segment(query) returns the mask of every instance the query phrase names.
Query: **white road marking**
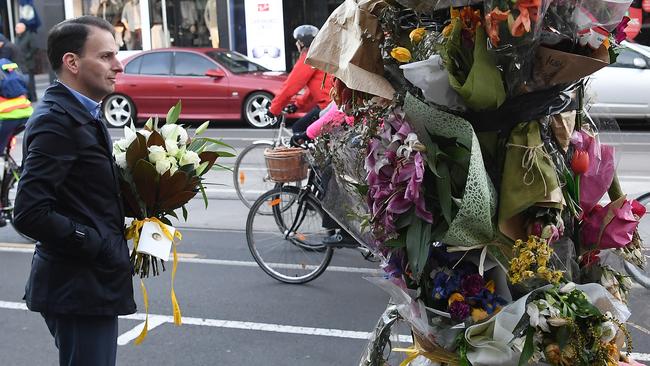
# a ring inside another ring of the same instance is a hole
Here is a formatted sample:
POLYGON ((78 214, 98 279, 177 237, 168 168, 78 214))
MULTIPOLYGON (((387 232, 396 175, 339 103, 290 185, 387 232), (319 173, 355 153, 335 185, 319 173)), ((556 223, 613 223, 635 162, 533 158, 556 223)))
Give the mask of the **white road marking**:
MULTIPOLYGON (((187 317, 183 317, 182 321, 184 325, 192 325, 231 329, 258 331, 291 334, 329 337, 364 340, 369 339, 371 333, 367 332, 326 328, 304 327, 278 324, 214 319, 187 317)), ((142 323, 121 335, 118 339, 118 345, 126 345, 138 335, 141 330, 144 323, 142 323)), ((173 317, 163 315, 149 314, 149 330, 165 323, 173 323, 173 317)), ((20 302, 12 302, 0 301, 0 308, 18 310, 27 310, 25 304, 20 302)), ((123 319, 144 321, 146 315, 142 313, 138 313, 119 317, 123 319)), ((641 361, 650 361, 650 354, 646 353, 632 353, 631 357, 636 360, 641 361)), ((412 339, 410 335, 398 335, 398 342, 411 343, 412 339)))
MULTIPOLYGON (((118 337, 117 342, 118 345, 123 346, 127 344, 133 340, 138 337, 144 327, 145 323, 144 321, 130 330, 124 333, 118 337)), ((148 322, 148 332, 149 332, 160 325, 167 322, 167 318, 165 316, 151 315, 150 314, 148 322)))
POLYGON ((650 361, 650 354, 646 353, 631 353, 630 356, 633 360, 638 361, 650 361))
MULTIPOLYGON (((233 329, 258 331, 291 334, 306 335, 364 340, 369 338, 370 332, 324 328, 306 327, 278 324, 216 319, 188 317, 184 316, 182 319, 183 325, 191 325, 233 329)), ((143 322, 118 337, 118 344, 123 345, 128 344, 131 340, 135 339, 142 329, 145 317, 145 313, 138 313, 119 317, 122 319, 135 320, 143 322)), ((173 317, 164 315, 149 314, 149 330, 166 323, 173 323, 173 317)), ((24 303, 0 301, 0 308, 18 310, 28 310, 24 303)), ((411 336, 403 335, 398 338, 403 342, 407 342, 411 340, 411 336)))
MULTIPOLYGON (((257 263, 253 261, 226 260, 205 258, 196 258, 197 254, 193 253, 179 253, 179 262, 186 263, 191 263, 243 267, 258 267, 257 263)), ((379 275, 383 273, 380 269, 370 268, 344 267, 342 266, 328 266, 326 271, 332 272, 357 273, 375 275, 379 275)), ((0 252, 26 253, 31 254, 34 252, 34 244, 28 244, 6 243, 0 243, 0 252)), ((271 263, 270 265, 275 268, 292 269, 305 269, 302 265, 278 263, 271 263)), ((314 266, 307 266, 308 268, 314 266)))

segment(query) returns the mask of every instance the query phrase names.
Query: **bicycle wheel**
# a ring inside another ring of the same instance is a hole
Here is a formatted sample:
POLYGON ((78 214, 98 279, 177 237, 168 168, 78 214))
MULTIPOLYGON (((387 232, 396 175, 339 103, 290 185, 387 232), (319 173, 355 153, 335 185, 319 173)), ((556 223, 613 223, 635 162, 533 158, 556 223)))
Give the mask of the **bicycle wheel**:
POLYGON ((17 187, 17 183, 20 177, 21 168, 7 152, 5 159, 5 166, 0 193, 0 202, 2 206, 2 219, 10 222, 17 233, 31 243, 35 243, 37 241, 20 232, 13 224, 14 214, 14 201, 17 187))
POLYGON ((264 150, 268 148, 273 148, 273 143, 264 141, 252 144, 246 147, 237 157, 233 171, 233 183, 238 197, 246 207, 250 208, 257 198, 263 193, 273 188, 276 184, 269 180, 265 163, 264 154, 264 150))
MULTIPOLYGON (((646 260, 650 259, 649 257, 650 251, 649 244, 650 246, 650 193, 647 193, 637 198, 637 201, 646 208, 646 214, 641 219, 637 229, 643 246, 642 253, 646 256, 646 260)), ((633 277, 638 283, 647 289, 650 289, 650 260, 643 270, 626 261, 625 264, 625 268, 629 275, 633 277)))
POLYGON ((292 284, 299 284, 308 282, 316 278, 323 273, 331 261, 333 249, 322 244, 323 239, 328 236, 327 230, 322 227, 323 212, 318 201, 310 194, 291 186, 284 186, 266 192, 257 199, 249 212, 246 225, 246 236, 249 249, 253 257, 260 267, 269 275, 279 281, 292 284), (268 214, 269 208, 272 214, 268 214))

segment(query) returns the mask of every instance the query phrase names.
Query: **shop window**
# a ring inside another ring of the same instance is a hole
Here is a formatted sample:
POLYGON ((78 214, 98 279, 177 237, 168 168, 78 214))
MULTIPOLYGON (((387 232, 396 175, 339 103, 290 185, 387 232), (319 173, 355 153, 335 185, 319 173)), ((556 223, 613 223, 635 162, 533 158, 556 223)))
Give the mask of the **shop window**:
POLYGON ((140 70, 140 74, 145 75, 169 75, 171 72, 171 60, 172 52, 154 52, 146 54, 141 57, 142 58, 140 70))
POLYGON ((177 76, 204 76, 208 70, 217 68, 215 63, 199 55, 187 52, 175 52, 174 74, 177 76))
POLYGON ((99 17, 105 19, 115 27, 116 33, 116 37, 120 50, 142 50, 142 37, 140 9, 140 0, 77 0, 73 2, 75 16, 84 15, 90 15, 99 17))

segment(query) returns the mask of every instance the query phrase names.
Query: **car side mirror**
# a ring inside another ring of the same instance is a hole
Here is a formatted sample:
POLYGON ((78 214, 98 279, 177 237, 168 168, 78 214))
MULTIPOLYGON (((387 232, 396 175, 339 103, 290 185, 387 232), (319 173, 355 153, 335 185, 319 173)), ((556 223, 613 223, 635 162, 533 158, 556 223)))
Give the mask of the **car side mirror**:
POLYGON ((217 69, 210 69, 206 71, 205 75, 209 77, 218 78, 222 78, 226 76, 226 75, 223 70, 217 69))
POLYGON ((637 57, 633 59, 633 64, 636 68, 643 69, 647 68, 648 66, 648 65, 645 59, 640 57, 637 57))

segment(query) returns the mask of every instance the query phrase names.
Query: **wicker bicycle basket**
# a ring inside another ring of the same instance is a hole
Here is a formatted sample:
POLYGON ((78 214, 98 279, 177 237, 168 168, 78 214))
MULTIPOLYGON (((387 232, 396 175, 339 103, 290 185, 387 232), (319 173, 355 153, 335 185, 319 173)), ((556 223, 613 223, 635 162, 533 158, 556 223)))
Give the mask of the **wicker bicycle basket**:
POLYGON ((300 181, 306 178, 308 174, 308 165, 305 158, 305 153, 303 149, 299 148, 292 148, 280 147, 273 149, 266 149, 264 153, 266 163, 269 177, 272 181, 279 182, 291 182, 300 181))

